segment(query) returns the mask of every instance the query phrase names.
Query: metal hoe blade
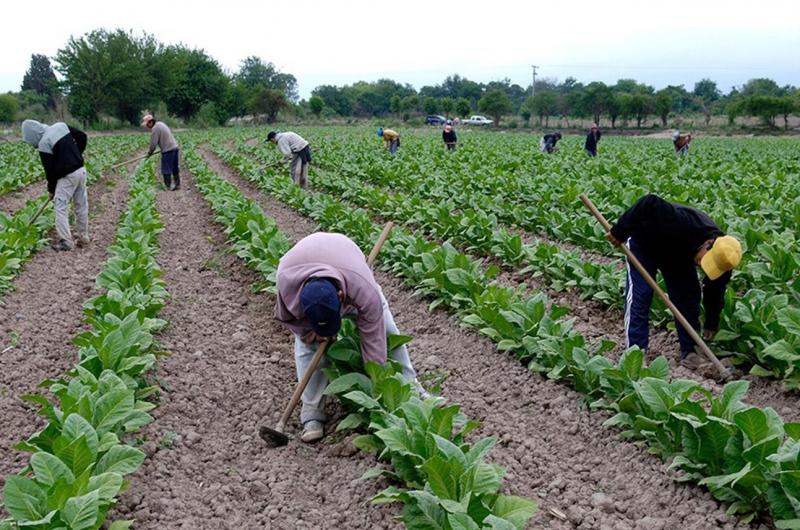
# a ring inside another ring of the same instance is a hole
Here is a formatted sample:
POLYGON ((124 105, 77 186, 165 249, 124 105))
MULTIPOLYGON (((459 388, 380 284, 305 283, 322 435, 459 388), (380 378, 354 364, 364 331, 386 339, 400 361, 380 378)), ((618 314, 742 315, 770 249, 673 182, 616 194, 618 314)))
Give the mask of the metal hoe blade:
POLYGON ((260 426, 259 433, 260 437, 271 447, 280 447, 288 445, 289 438, 286 434, 266 426, 260 426))

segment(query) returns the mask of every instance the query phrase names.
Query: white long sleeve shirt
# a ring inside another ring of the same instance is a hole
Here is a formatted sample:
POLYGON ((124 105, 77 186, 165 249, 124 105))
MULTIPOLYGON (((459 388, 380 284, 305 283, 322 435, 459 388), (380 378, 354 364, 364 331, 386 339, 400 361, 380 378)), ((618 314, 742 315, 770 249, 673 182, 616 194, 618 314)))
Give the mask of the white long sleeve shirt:
POLYGON ((294 132, 283 132, 276 135, 277 143, 277 147, 284 156, 285 159, 289 159, 310 144, 310 143, 294 132))

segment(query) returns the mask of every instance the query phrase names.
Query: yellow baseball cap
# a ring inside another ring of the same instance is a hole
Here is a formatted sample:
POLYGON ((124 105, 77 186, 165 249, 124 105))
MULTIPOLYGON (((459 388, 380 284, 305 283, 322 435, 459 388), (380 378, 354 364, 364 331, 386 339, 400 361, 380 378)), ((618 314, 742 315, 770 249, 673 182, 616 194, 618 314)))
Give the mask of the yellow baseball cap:
POLYGON ((727 235, 716 238, 711 249, 705 254, 701 260, 701 267, 710 280, 715 280, 728 271, 738 266, 740 262, 742 254, 741 243, 735 238, 727 235))

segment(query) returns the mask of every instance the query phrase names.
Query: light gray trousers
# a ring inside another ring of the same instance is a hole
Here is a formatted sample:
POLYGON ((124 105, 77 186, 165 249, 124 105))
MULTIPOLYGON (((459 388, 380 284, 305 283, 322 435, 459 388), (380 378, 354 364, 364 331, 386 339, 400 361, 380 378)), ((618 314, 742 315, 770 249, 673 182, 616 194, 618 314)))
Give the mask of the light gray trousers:
POLYGON ((61 178, 57 182, 54 198, 56 231, 59 239, 65 241, 70 247, 74 247, 74 242, 69 224, 68 207, 69 202, 72 201, 75 214, 75 228, 80 236, 88 239, 88 201, 86 183, 86 170, 82 167, 61 178))
POLYGON ((290 170, 293 182, 302 188, 306 187, 308 175, 308 163, 304 163, 299 154, 294 154, 291 160, 290 170))
MULTIPOLYGON (((324 356, 311 379, 302 396, 302 407, 300 417, 302 424, 312 420, 326 421, 327 417, 324 412, 324 391, 328 383, 327 377, 323 374, 322 370, 327 364, 324 356)), ((317 343, 306 344, 301 339, 299 335, 295 334, 295 357, 298 381, 304 376, 318 346, 317 343)), ((403 345, 390 352, 391 357, 401 365, 404 378, 408 381, 418 384, 416 373, 411 363, 407 348, 403 345)), ((385 297, 381 291, 380 295, 383 309, 383 316, 386 328, 387 334, 399 334, 398 330, 385 297)), ((344 318, 356 318, 356 314, 347 314, 344 318)))

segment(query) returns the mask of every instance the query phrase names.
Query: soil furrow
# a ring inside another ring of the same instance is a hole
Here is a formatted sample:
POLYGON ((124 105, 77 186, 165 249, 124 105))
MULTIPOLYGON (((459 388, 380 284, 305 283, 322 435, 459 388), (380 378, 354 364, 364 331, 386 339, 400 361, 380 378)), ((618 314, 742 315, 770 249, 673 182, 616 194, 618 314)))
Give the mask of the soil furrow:
POLYGON ((28 184, 19 189, 0 196, 0 212, 10 216, 17 210, 25 205, 27 201, 35 199, 47 193, 47 188, 44 180, 39 180, 28 184))
MULTIPOLYGON (((156 421, 143 432, 143 447, 148 456, 142 468, 131 477, 131 489, 123 495, 115 518, 134 518, 138 529, 254 528, 309 529, 328 528, 397 528, 391 518, 396 509, 390 506, 374 507, 367 500, 378 491, 375 484, 357 480, 374 462, 373 458, 356 452, 331 436, 313 447, 294 440, 285 448, 269 449, 256 432, 263 420, 274 425, 296 385, 292 336, 273 321, 274 295, 251 293, 250 285, 259 278, 240 259, 227 253, 224 233, 214 221, 210 208, 186 174, 181 192, 159 192, 158 205, 165 228, 160 237, 160 251, 157 257, 172 299, 159 315, 170 323, 158 337, 164 349, 172 353, 161 360, 158 377, 163 389, 159 406, 153 413, 156 421)), ((293 434, 300 431, 295 418, 288 428, 293 434)))
MULTIPOLYGON (((725 514, 725 508, 701 488, 674 482, 664 464, 646 452, 642 445, 620 440, 616 432, 601 426, 607 415, 590 412, 580 405, 581 396, 568 388, 531 372, 507 354, 497 352, 490 340, 459 327, 458 320, 442 311, 427 313, 427 304, 419 299, 397 279, 380 272, 377 276, 389 301, 401 332, 415 336, 409 348, 416 367, 422 374, 438 373, 448 376, 443 385, 443 395, 463 405, 465 414, 482 421, 484 435, 497 435, 501 442, 490 459, 508 469, 507 491, 533 498, 541 505, 530 526, 537 528, 732 528, 747 527, 725 514), (551 513, 550 508, 566 515, 566 521, 551 513)), ((295 240, 315 230, 315 223, 259 190, 205 149, 203 154, 217 173, 227 178, 260 204, 290 238, 295 240)))
POLYGON ((58 378, 77 361, 76 348, 72 343, 74 336, 86 329, 83 324, 82 303, 95 294, 95 277, 100 271, 107 256, 106 249, 113 241, 119 217, 127 204, 128 190, 127 178, 106 174, 89 187, 90 229, 91 245, 66 252, 59 252, 47 247, 34 254, 15 281, 15 290, 4 295, 0 308, 0 319, 3 329, 3 340, 0 346, 0 415, 3 419, 3 428, 0 432, 0 475, 16 472, 24 466, 26 455, 12 448, 15 443, 29 436, 43 425, 43 419, 35 414, 33 405, 20 400, 21 395, 37 391, 35 386, 45 378, 58 378))

